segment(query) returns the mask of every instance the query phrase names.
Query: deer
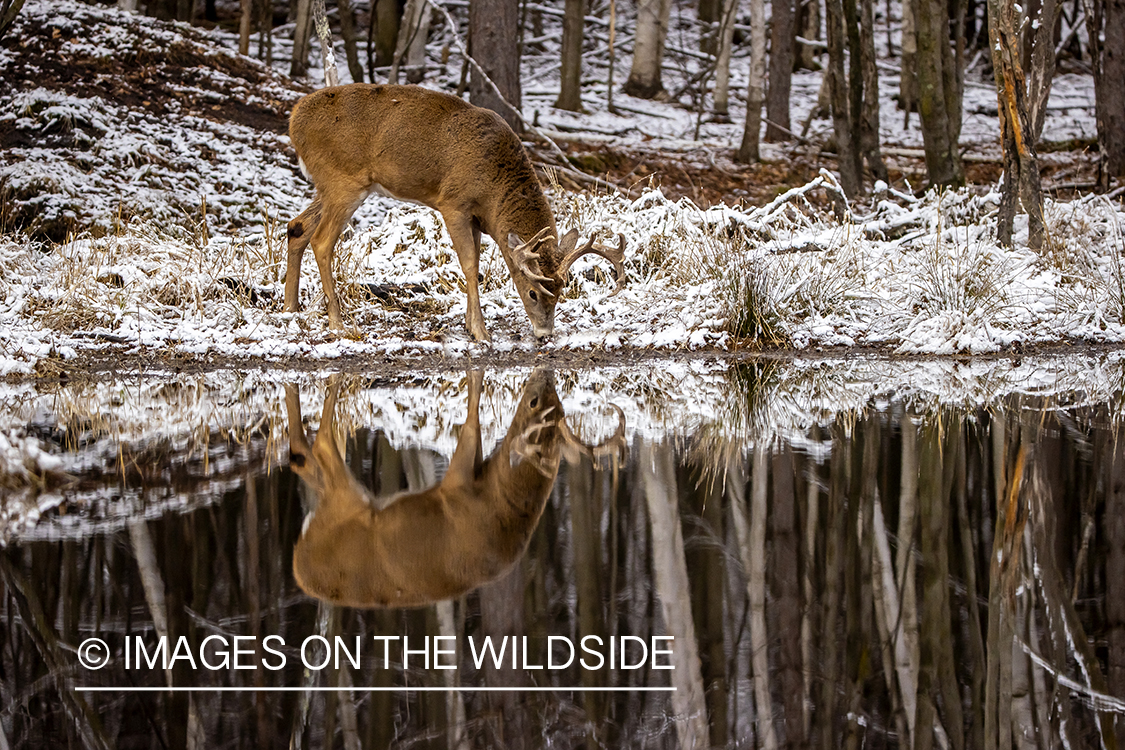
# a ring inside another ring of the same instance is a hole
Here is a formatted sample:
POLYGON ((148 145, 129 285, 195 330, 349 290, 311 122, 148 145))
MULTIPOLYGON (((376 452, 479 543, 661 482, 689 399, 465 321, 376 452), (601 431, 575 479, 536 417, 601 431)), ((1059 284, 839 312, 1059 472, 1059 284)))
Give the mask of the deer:
POLYGON ((308 595, 334 604, 360 608, 417 607, 457 597, 507 573, 524 553, 556 480, 561 460, 566 452, 589 456, 622 455, 625 447, 625 421, 619 408, 617 432, 597 446, 586 446, 568 429, 551 371, 539 369, 530 375, 504 440, 487 460, 483 458, 479 409, 484 371, 468 372, 468 413, 444 477, 435 485, 424 490, 377 497, 358 482, 340 452, 334 434, 339 381, 330 384, 322 410, 320 427, 311 445, 302 425, 299 394, 295 386, 286 386, 286 407, 290 441, 290 466, 315 496, 315 506, 306 519, 293 553, 293 573, 298 586, 308 595))
POLYGON ((617 283, 613 295, 623 289, 625 238, 619 234, 616 248, 596 243, 592 237, 580 246, 575 228, 560 236, 550 207, 519 137, 497 113, 469 104, 458 97, 412 85, 352 84, 325 88, 300 98, 291 112, 288 131, 302 171, 315 187, 314 201, 287 225, 287 266, 284 299, 284 312, 297 313, 300 270, 304 250, 311 244, 320 275, 331 330, 344 329, 332 267, 335 245, 345 225, 368 196, 376 194, 430 207, 442 215, 466 281, 466 328, 475 342, 491 342, 480 306, 478 287, 482 232, 497 242, 537 340, 546 340, 554 331, 554 311, 574 261, 587 254, 597 254, 612 263, 617 283))

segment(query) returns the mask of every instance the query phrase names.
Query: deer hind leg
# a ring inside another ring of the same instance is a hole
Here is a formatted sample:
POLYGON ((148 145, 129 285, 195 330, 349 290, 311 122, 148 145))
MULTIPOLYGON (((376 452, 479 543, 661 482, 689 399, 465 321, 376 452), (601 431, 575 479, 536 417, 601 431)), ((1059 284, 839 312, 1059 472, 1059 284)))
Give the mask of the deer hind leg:
POLYGON ((471 218, 458 218, 448 215, 443 215, 466 280, 467 303, 466 312, 466 326, 471 336, 477 341, 490 342, 491 338, 485 326, 480 305, 478 280, 481 232, 479 225, 471 218))
POLYGON ((322 197, 318 192, 311 205, 288 223, 287 234, 287 264, 284 301, 284 312, 297 312, 301 262, 304 252, 321 221, 322 197))
POLYGON ((312 233, 311 240, 312 249, 319 269, 326 303, 330 329, 339 330, 343 328, 342 319, 333 271, 334 248, 344 227, 360 203, 345 205, 324 203, 321 210, 320 221, 312 233))

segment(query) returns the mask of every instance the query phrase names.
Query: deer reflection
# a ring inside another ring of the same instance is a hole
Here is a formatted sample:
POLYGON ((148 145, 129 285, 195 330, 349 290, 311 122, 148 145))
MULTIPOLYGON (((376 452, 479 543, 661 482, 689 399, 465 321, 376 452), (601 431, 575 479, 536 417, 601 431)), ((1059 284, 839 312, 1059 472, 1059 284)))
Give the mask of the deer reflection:
MULTIPOLYGON (((538 370, 529 377, 505 439, 488 460, 483 459, 479 413, 483 372, 471 372, 468 377, 468 414, 444 478, 434 486, 421 492, 401 492, 390 498, 376 498, 357 481, 341 455, 333 436, 338 383, 332 383, 325 399, 319 431, 310 446, 302 428, 297 387, 287 386, 286 401, 290 433, 290 464, 316 497, 315 509, 308 516, 294 551, 293 569, 297 583, 306 593, 335 604, 356 607, 416 607, 458 596, 500 576, 514 564, 526 548, 556 479, 564 446, 569 440, 585 452, 594 450, 578 444, 566 426, 551 372, 538 370)), ((610 442, 623 444, 623 421, 610 442)))

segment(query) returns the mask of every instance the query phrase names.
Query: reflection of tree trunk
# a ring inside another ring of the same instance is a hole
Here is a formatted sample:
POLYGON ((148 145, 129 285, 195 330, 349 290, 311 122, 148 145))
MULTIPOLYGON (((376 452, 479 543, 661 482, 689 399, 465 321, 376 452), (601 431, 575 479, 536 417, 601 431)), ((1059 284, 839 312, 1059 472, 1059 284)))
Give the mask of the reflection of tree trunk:
MULTIPOLYGON (((73 687, 71 679, 74 670, 72 657, 64 657, 59 640, 35 591, 23 574, 19 565, 13 563, 10 551, 0 549, 0 578, 4 583, 7 595, 15 604, 23 625, 23 630, 32 640, 50 675, 54 675, 58 682, 58 691, 65 711, 85 746, 100 749, 108 749, 112 745, 103 731, 100 716, 73 687)), ((0 736, 4 732, 0 726, 0 736)))
MULTIPOLYGON (((968 509, 968 496, 969 489, 967 445, 976 444, 977 433, 972 432, 973 440, 958 437, 956 445, 956 474, 953 491, 956 495, 957 521, 959 530, 968 617, 966 628, 969 648, 968 658, 972 665, 971 671, 969 732, 967 745, 972 748, 980 748, 984 745, 983 734, 984 678, 986 670, 986 659, 978 601, 977 564, 978 536, 968 509)), ((962 418, 957 417, 962 430, 969 429, 962 418)), ((987 481, 978 475, 978 481, 987 481)))
POLYGON ((849 695, 846 731, 843 747, 849 750, 858 750, 863 742, 865 730, 860 721, 867 684, 871 676, 870 635, 872 631, 871 614, 873 610, 871 534, 863 532, 870 528, 871 505, 877 493, 879 446, 879 424, 877 419, 868 418, 855 433, 856 440, 862 437, 862 455, 858 481, 853 483, 847 510, 847 530, 845 556, 845 576, 846 670, 849 695))
MULTIPOLYGON (((605 578, 600 543, 600 505, 594 491, 594 476, 592 463, 583 456, 578 462, 568 464, 566 468, 570 498, 570 513, 573 543, 578 616, 578 631, 582 636, 597 635, 605 641, 610 634, 607 630, 603 613, 604 592, 601 584, 605 578)), ((598 737, 606 718, 605 693, 589 692, 581 694, 592 736, 588 738, 592 746, 599 745, 598 737)), ((581 669, 582 685, 589 687, 603 687, 607 685, 607 669, 593 670, 581 669)))
POLYGON ((832 450, 829 466, 829 489, 826 507, 823 569, 825 578, 823 583, 821 631, 821 660, 823 675, 819 705, 817 712, 820 724, 817 730, 823 750, 835 750, 838 745, 838 734, 836 728, 836 701, 839 676, 839 659, 836 632, 840 601, 840 584, 843 573, 842 558, 845 530, 845 510, 849 484, 851 456, 851 441, 844 436, 842 426, 838 423, 832 427, 832 450))
POLYGON ((671 659, 675 668, 668 673, 676 690, 670 694, 680 747, 687 749, 706 745, 709 737, 703 687, 694 625, 691 614, 691 603, 682 533, 678 510, 674 463, 671 443, 666 442, 655 446, 645 441, 641 450, 642 481, 648 508, 651 530, 654 583, 668 635, 673 636, 675 646, 671 659))
MULTIPOLYGON (((811 704, 813 673, 812 665, 816 662, 814 643, 814 622, 815 610, 813 603, 819 600, 816 579, 813 572, 816 568, 816 552, 818 548, 819 504, 821 480, 819 466, 815 458, 809 456, 806 470, 808 478, 805 507, 806 511, 803 554, 804 560, 803 586, 805 603, 801 625, 802 663, 807 666, 804 670, 802 735, 807 738, 810 734, 811 704)), ((820 439, 820 428, 814 427, 811 437, 815 442, 820 439)))
MULTIPOLYGON (((522 561, 500 578, 480 588, 481 624, 481 637, 491 636, 493 643, 502 643, 506 636, 510 649, 527 633, 524 616, 524 566, 522 561)), ((526 694, 505 691, 489 693, 489 704, 492 710, 494 741, 488 744, 519 750, 529 746, 529 742, 537 733, 528 721, 534 713, 526 694)), ((531 684, 528 673, 521 669, 512 669, 509 661, 498 669, 492 660, 486 660, 483 668, 485 685, 492 687, 524 687, 531 684)))
MULTIPOLYGON (((1102 516, 1106 543, 1105 580, 1106 584, 1105 609, 1108 649, 1108 673, 1109 691, 1115 696, 1125 696, 1125 445, 1119 440, 1102 437, 1103 443, 1101 447, 1102 465, 1108 466, 1105 494, 1105 507, 1102 516)), ((1116 723, 1118 735, 1125 733, 1125 717, 1119 717, 1116 723)))
POLYGON ((782 446, 773 459, 772 501, 769 525, 772 542, 772 559, 769 569, 775 628, 779 641, 777 652, 777 676, 782 698, 785 733, 783 739, 787 747, 803 747, 805 743, 804 719, 803 715, 805 702, 800 638, 802 605, 800 584, 799 539, 793 453, 787 446, 782 446))
POLYGON ((744 497, 738 494, 732 495, 732 516, 741 560, 747 579, 748 613, 751 648, 751 667, 757 716, 758 746, 770 750, 779 747, 773 721, 769 677, 768 642, 765 607, 766 593, 765 568, 766 564, 765 541, 767 525, 768 499, 767 495, 769 456, 767 449, 759 444, 754 451, 751 478, 751 492, 748 522, 744 497))

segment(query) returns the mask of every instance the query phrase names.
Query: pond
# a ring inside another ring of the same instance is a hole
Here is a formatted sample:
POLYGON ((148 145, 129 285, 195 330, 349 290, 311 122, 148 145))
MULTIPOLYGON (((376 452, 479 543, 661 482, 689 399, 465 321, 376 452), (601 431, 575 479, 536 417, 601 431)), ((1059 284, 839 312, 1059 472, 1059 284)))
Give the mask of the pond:
POLYGON ((523 369, 425 372, 391 382, 352 373, 223 372, 0 387, 0 739, 15 747, 652 747, 1114 747, 1125 709, 1125 448, 1120 438, 1125 357, 1115 352, 1016 359, 755 358, 679 360, 596 370, 523 369))

